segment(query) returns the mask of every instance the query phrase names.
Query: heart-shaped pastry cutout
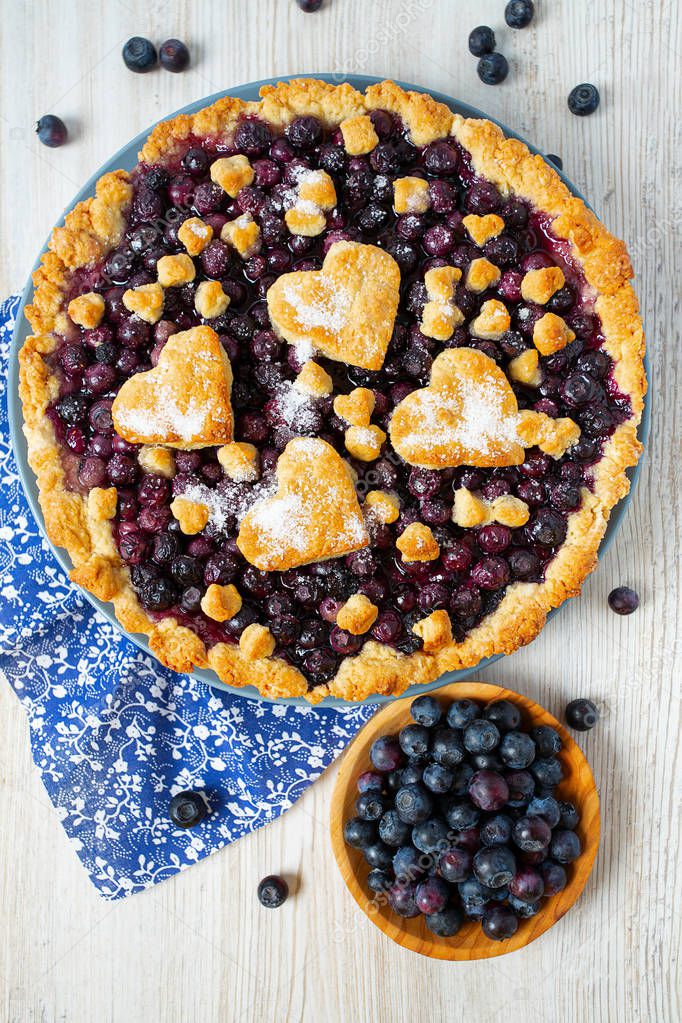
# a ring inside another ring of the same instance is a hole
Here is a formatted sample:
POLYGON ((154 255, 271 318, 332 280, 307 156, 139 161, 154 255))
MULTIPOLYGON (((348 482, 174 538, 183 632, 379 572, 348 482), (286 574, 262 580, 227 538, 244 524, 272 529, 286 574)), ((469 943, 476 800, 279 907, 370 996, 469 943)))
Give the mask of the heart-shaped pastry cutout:
POLYGON ((320 271, 300 271, 283 275, 274 282, 267 294, 268 311, 275 330, 290 344, 308 345, 330 359, 370 370, 379 370, 382 366, 393 329, 399 300, 400 270, 392 256, 375 246, 343 241, 331 245, 320 271))
POLYGON ((389 427, 391 441, 395 449, 408 464, 437 469, 466 465, 480 467, 508 466, 523 463, 524 449, 517 436, 518 408, 516 397, 505 375, 492 359, 477 350, 466 348, 445 350, 434 360, 429 385, 410 394, 396 407, 389 427))
POLYGON ((163 347, 156 368, 136 374, 124 383, 114 401, 112 411, 115 430, 127 441, 140 444, 158 444, 181 449, 191 449, 230 443, 233 436, 233 417, 231 403, 232 370, 227 356, 216 333, 208 326, 198 326, 186 331, 172 335, 163 347))
POLYGON ((263 571, 282 571, 302 565, 345 555, 368 545, 369 540, 349 467, 330 444, 318 438, 295 438, 288 443, 277 463, 277 491, 254 504, 241 521, 237 544, 245 559, 263 571))

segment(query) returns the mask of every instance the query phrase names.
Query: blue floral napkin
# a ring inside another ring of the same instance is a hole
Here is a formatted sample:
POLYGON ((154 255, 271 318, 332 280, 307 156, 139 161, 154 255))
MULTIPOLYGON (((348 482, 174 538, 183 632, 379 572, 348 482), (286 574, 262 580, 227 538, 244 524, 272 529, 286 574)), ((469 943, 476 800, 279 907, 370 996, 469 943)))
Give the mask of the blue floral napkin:
MULTIPOLYGON (((34 761, 69 839, 101 895, 112 900, 142 891, 283 814, 338 755, 376 708, 320 709, 269 704, 227 694, 189 676, 178 676, 139 650, 93 608, 64 576, 38 529, 24 496, 10 444, 5 393, 0 398, 0 674, 12 686, 28 714, 34 761), (174 826, 167 815, 170 797, 183 789, 199 789, 208 796, 212 812, 196 829, 184 832, 174 826)), ((20 299, 12 296, 0 305, 0 390, 5 391, 11 334, 20 299)))

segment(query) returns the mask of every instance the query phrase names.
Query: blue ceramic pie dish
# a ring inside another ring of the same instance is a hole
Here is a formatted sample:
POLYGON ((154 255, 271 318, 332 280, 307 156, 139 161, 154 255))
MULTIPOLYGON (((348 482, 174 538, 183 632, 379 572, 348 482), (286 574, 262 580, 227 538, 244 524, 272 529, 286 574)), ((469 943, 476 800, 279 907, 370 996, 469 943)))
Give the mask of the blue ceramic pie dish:
MULTIPOLYGON (((32 299, 33 287, 30 278, 24 290, 16 321, 9 362, 8 412, 13 447, 22 483, 30 506, 42 532, 46 536, 38 498, 38 489, 35 477, 28 463, 26 442, 22 431, 23 415, 18 393, 18 353, 31 329, 24 316, 24 307, 32 299)), ((101 175, 118 168, 132 170, 137 162, 137 154, 150 132, 151 127, 138 135, 108 160, 85 184, 71 202, 56 226, 62 225, 66 214, 79 202, 94 194, 96 182, 101 175)), ((228 94, 246 100, 258 100, 260 87, 302 75, 292 75, 268 79, 234 87, 194 102, 167 116, 172 118, 182 114, 191 114, 228 94)), ((469 677, 503 655, 481 660, 478 665, 459 671, 447 673, 430 685, 408 688, 402 696, 411 697, 469 677)), ((478 110, 449 96, 400 81, 399 85, 405 89, 428 92, 436 99, 465 117, 492 118, 478 110)), ((599 551, 600 559, 614 538, 623 518, 633 490, 612 510, 607 529, 599 551)), ((215 687, 252 699, 264 700, 255 687, 234 688, 221 682, 212 671, 196 670, 195 675, 215 687)), ((351 75, 314 74, 309 76, 336 84, 346 81, 360 91, 381 79, 367 76, 351 75)), ((112 607, 83 590, 86 598, 107 620, 120 629, 112 607)), ((646 400, 639 432, 640 442, 647 443, 650 416, 650 402, 646 400)), ((62 569, 68 574, 71 566, 66 552, 53 546, 45 537, 62 569)), ((149 653, 147 636, 126 634, 138 647, 149 653)), ((506 135, 519 138, 536 154, 539 150, 504 125, 497 122, 506 135)), ((375 694, 367 698, 366 704, 379 704, 397 698, 375 694)), ((320 706, 349 706, 345 700, 328 697, 320 706)), ((632 486, 637 481, 642 460, 628 473, 632 486)), ((586 200, 565 175, 559 172, 566 185, 576 196, 586 200)), ((290 698, 272 702, 308 705, 303 698, 290 698)), ((46 245, 37 258, 34 269, 38 266, 46 245)), ((557 608, 549 617, 553 617, 561 608, 557 608)))

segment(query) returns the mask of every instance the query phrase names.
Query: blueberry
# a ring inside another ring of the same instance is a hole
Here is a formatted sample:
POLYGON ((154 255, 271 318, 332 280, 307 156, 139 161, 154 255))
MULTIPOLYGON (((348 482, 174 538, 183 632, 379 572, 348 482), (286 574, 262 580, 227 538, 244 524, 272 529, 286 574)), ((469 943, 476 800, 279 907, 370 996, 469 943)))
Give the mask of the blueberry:
POLYGON ((548 153, 546 156, 546 160, 554 164, 559 170, 563 170, 563 162, 561 158, 557 155, 548 153))
POLYGON ((402 729, 398 737, 400 745, 404 753, 410 757, 423 758, 429 750, 430 736, 428 729, 422 725, 416 724, 411 724, 402 729))
POLYGON ((450 788, 451 794, 458 796, 463 796, 467 794, 469 784, 474 773, 474 768, 466 761, 452 769, 452 775, 453 779, 450 788))
POLYGON ((459 883, 465 881, 468 877, 470 873, 472 864, 472 853, 468 850, 458 847, 454 847, 444 851, 441 855, 438 862, 438 871, 443 878, 450 883, 459 883))
POLYGON ((453 782, 453 772, 443 765, 436 763, 431 763, 425 769, 423 773, 423 784, 432 792, 438 794, 443 794, 449 791, 453 782))
POLYGON ((550 828, 555 828, 559 823, 561 819, 561 810, 559 802, 552 796, 546 795, 534 797, 529 803, 527 807, 527 812, 529 816, 536 816, 541 817, 546 821, 550 828))
POLYGON ((587 83, 583 83, 573 88, 568 97, 568 106, 570 111, 577 116, 586 116, 595 112, 599 105, 600 97, 598 90, 594 85, 587 83))
POLYGON ((448 829, 445 822, 438 818, 432 818, 419 823, 414 826, 411 833, 412 843, 417 849, 424 853, 429 854, 435 853, 439 848, 447 844, 448 829))
POLYGON ((509 66, 505 57, 500 53, 495 52, 485 54, 479 59, 477 70, 479 78, 486 84, 491 85, 499 84, 505 80, 509 71, 509 66))
POLYGON ((500 732, 504 732, 518 729, 522 720, 521 712, 517 706, 509 700, 502 699, 494 701, 487 705, 483 712, 483 716, 488 720, 494 722, 500 732))
POLYGON ((481 810, 468 799, 466 800, 453 800, 446 803, 444 810, 444 815, 447 821, 448 825, 456 831, 464 831, 477 825, 481 815, 481 810))
POLYGON ((451 937, 458 933, 463 923, 463 917, 461 909, 456 906, 450 906, 434 913, 427 914, 425 918, 426 925, 431 932, 440 937, 451 937))
POLYGON ((153 611, 164 611, 171 607, 176 601, 177 593, 173 583, 168 579, 161 577, 145 583, 140 592, 140 598, 146 609, 153 611))
POLYGON ((437 700, 429 695, 422 695, 413 701, 410 708, 410 712, 412 717, 416 723, 427 728, 433 727, 441 720, 442 714, 442 710, 437 700))
POLYGON ((628 615, 634 612, 639 607, 639 595, 632 589, 625 586, 620 586, 611 591, 608 597, 608 603, 611 610, 620 615, 628 615))
POLYGON ((579 816, 575 806, 570 802, 559 802, 560 819, 559 822, 562 828, 569 830, 573 830, 577 825, 579 821, 579 816))
POLYGON ((500 733, 496 725, 491 721, 483 719, 476 719, 464 730, 463 741, 466 750, 473 754, 488 753, 497 747, 500 741, 500 733))
POLYGON ((380 774, 372 771, 364 771, 358 778, 356 783, 358 791, 362 793, 372 790, 376 790, 380 791, 383 789, 384 781, 380 774))
POLYGON ((410 763, 400 772, 400 776, 398 788, 403 786, 417 784, 422 781, 424 769, 421 763, 410 763))
POLYGON ((159 52, 159 58, 161 66, 167 70, 176 73, 184 71, 190 63, 190 55, 187 46, 179 40, 175 39, 168 39, 161 46, 159 52))
POLYGON ((205 801, 198 792, 190 791, 184 791, 173 796, 170 803, 169 812, 171 819, 176 826, 182 828, 192 828, 201 822, 207 814, 207 807, 205 801))
POLYGON ((433 741, 431 754, 434 760, 443 766, 450 767, 456 766, 464 759, 465 751, 459 732, 448 728, 441 728, 436 731, 433 741))
POLYGON ((85 395, 73 394, 68 394, 56 404, 56 410, 63 422, 69 426, 73 426, 77 425, 87 417, 89 404, 88 399, 85 395))
POLYGON ((371 790, 360 795, 356 801, 356 812, 359 817, 365 820, 374 821, 379 820, 383 815, 387 807, 387 798, 374 790, 371 790))
POLYGON ((476 719, 480 717, 481 711, 479 704, 472 700, 466 699, 461 699, 453 702, 448 709, 447 716, 447 721, 449 726, 454 729, 464 729, 476 719))
POLYGON ((433 802, 431 796, 423 786, 415 784, 401 787, 395 795, 395 807, 401 819, 410 824, 415 824, 425 820, 432 814, 433 802))
POLYGON ((257 895, 260 902, 265 908, 279 908, 286 900, 289 893, 289 889, 287 883, 284 878, 276 875, 271 875, 262 879, 259 884, 257 890, 257 895))
POLYGON ((321 123, 317 118, 310 116, 303 116, 297 118, 290 123, 285 130, 285 134, 288 140, 295 148, 302 149, 311 149, 321 140, 323 131, 321 123))
POLYGON ((491 846, 480 849, 473 858, 473 867, 476 878, 483 885, 496 889, 509 884, 516 872, 516 863, 514 855, 507 846, 491 846))
POLYGON ((552 838, 552 831, 546 820, 540 817, 530 816, 524 816, 515 823, 513 831, 513 838, 515 843, 521 850, 529 852, 539 852, 547 848, 552 838))
POLYGON ((567 877, 566 872, 563 866, 555 861, 548 859, 539 865, 539 870, 544 882, 544 892, 545 896, 550 896, 558 893, 566 887, 567 881, 567 877))
POLYGON ((407 918, 418 916, 420 912, 415 900, 416 890, 416 885, 412 883, 402 884, 396 881, 389 890, 388 895, 389 904, 394 912, 402 917, 407 918))
POLYGON ((483 908, 487 902, 491 899, 493 892, 489 887, 482 884, 473 876, 457 885, 459 895, 463 905, 466 905, 471 908, 483 908))
POLYGON ((534 5, 532 0, 510 0, 505 9, 505 20, 508 26, 515 29, 521 29, 527 27, 531 22, 534 16, 534 5))
POLYGON ((415 902, 420 911, 425 915, 436 913, 444 909, 447 903, 450 893, 448 884, 437 876, 430 876, 416 886, 415 902))
POLYGON ((488 939, 499 941, 508 939, 513 936, 518 928, 518 919, 514 912, 506 906, 495 906, 486 910, 482 919, 482 929, 488 939))
POLYGON ((409 840, 410 834, 410 825, 401 820, 396 810, 388 810, 381 818, 379 822, 379 835, 382 841, 389 846, 398 847, 403 845, 409 840))
POLYGON ((593 702, 587 699, 582 698, 571 701, 566 707, 565 712, 565 718, 570 727, 578 731, 588 731, 596 725, 599 719, 599 713, 597 708, 593 702))
POLYGON ((541 873, 532 866, 524 865, 518 868, 513 878, 509 883, 509 891, 512 896, 524 902, 533 903, 537 902, 544 893, 544 884, 541 873))
POLYGON ((550 846, 550 852, 553 859, 562 864, 570 863, 577 859, 581 853, 582 849, 580 840, 575 831, 564 829, 560 829, 553 833, 550 846))
POLYGON ((504 766, 500 758, 491 752, 486 754, 476 754, 471 756, 470 759, 476 770, 502 771, 504 766))
POLYGON ((365 847, 363 851, 367 863, 374 869, 381 869, 385 870, 391 867, 392 863, 393 854, 390 847, 382 841, 378 841, 365 847))
POLYGON ((313 13, 318 11, 322 7, 323 0, 296 0, 299 7, 304 13, 313 13))
POLYGON ((509 788, 504 778, 496 772, 481 769, 472 776, 469 786, 469 795, 476 806, 487 812, 492 812, 502 809, 509 799, 509 788))
POLYGON ((481 827, 480 832, 481 841, 484 846, 505 845, 511 840, 513 824, 511 819, 502 813, 489 818, 481 827))
POLYGON ((392 875, 388 871, 381 869, 374 869, 367 875, 367 885, 370 890, 379 893, 384 892, 392 885, 393 881, 392 875))
POLYGON ((122 51, 122 57, 127 68, 132 71, 138 73, 144 73, 149 71, 157 65, 157 52, 153 44, 146 38, 136 36, 129 39, 125 44, 122 51))
POLYGON ((537 915, 541 907, 540 902, 526 902, 510 894, 507 901, 510 909, 512 909, 516 916, 520 919, 527 919, 537 915))
POLYGON ((411 845, 405 845, 398 849, 393 858, 392 863, 394 872, 397 879, 412 880, 422 875, 425 871, 421 861, 422 858, 419 852, 411 845))
POLYGON ((499 755, 504 763, 510 768, 516 770, 523 770, 531 764, 535 757, 536 747, 530 736, 523 732, 511 731, 504 735, 499 747, 499 755))
POLYGON ((55 115, 45 115, 38 120, 35 129, 40 142, 44 145, 51 148, 58 148, 66 142, 68 133, 65 125, 61 119, 55 115))
POLYGON ((469 36, 468 43, 470 53, 475 56, 480 57, 486 54, 492 53, 495 49, 496 42, 493 30, 487 26, 478 26, 472 30, 469 36))
POLYGON ((375 823, 357 817, 348 820, 344 825, 344 839, 347 844, 355 848, 362 849, 370 845, 376 840, 377 830, 375 823))
POLYGON ((395 736, 380 736, 372 745, 370 752, 370 759, 373 765, 378 771, 385 772, 393 771, 400 766, 404 759, 401 748, 395 736))
POLYGON ((536 745, 538 755, 544 758, 553 756, 561 750, 562 746, 562 741, 557 731, 549 726, 541 725, 531 729, 530 735, 536 745))
POLYGON ((506 772, 504 777, 509 789, 509 794, 508 805, 514 808, 525 807, 535 793, 535 782, 531 774, 525 770, 513 770, 506 772))

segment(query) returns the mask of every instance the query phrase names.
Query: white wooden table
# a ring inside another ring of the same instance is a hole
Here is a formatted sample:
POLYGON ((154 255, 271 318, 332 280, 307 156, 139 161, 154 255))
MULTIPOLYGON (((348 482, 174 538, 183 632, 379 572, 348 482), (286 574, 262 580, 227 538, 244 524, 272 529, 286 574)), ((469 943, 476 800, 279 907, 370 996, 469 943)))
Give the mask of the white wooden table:
POLYGON ((292 0, 148 0, 12 0, 6 0, 0 21, 1 187, 0 294, 19 290, 48 229, 88 175, 133 135, 179 106, 228 86, 276 74, 337 70, 400 77, 459 97, 488 111, 563 160, 567 172, 633 250, 652 361, 656 416, 640 484, 623 528, 598 573, 533 646, 493 666, 484 675, 521 690, 559 714, 568 699, 585 694, 600 702, 603 722, 583 740, 601 790, 605 838, 582 901, 554 929, 525 951, 489 962, 448 964, 423 960, 394 946, 354 909, 330 856, 326 815, 335 772, 332 768, 284 818, 146 894, 112 905, 97 897, 69 846, 32 765, 26 720, 14 695, 0 688, 0 1019, 5 1023, 96 1023, 349 1020, 371 1023, 435 1019, 673 1023, 680 1019, 679 964, 682 876, 679 848, 679 802, 680 564, 680 222, 682 210, 681 8, 678 0, 538 0, 534 27, 514 33, 503 24, 504 0, 326 0, 322 13, 303 16, 292 0), (121 45, 132 34, 187 40, 194 62, 186 74, 132 75, 121 64, 121 45), (493 25, 513 70, 503 87, 483 87, 467 50, 467 32, 480 22, 493 25), (298 875, 301 887, 280 912, 263 911, 254 897, 257 881, 270 871, 298 875), (66 119, 73 142, 59 151, 44 149, 32 133, 32 122, 48 111, 66 119), (565 109, 568 90, 580 81, 596 82, 603 103, 596 116, 578 120, 565 109), (621 582, 637 587, 643 602, 636 615, 621 620, 607 609, 607 592, 621 582))

